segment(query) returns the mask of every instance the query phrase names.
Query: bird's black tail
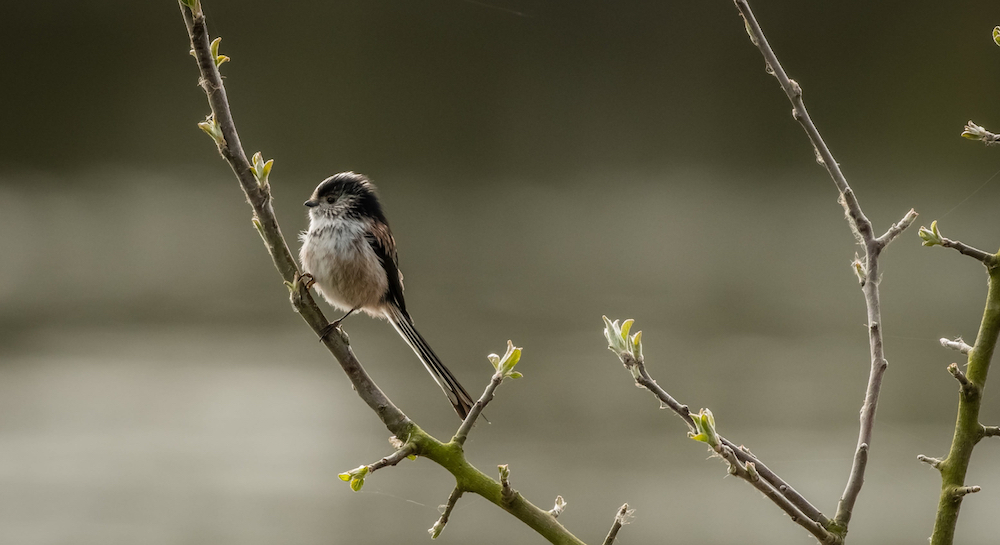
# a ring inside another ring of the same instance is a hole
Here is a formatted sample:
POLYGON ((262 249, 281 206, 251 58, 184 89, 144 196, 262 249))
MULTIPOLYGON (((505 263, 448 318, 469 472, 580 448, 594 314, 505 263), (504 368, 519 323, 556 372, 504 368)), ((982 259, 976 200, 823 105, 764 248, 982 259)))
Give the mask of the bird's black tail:
POLYGON ((439 359, 424 339, 415 328, 409 315, 394 306, 384 312, 388 320, 416 354, 437 383, 448 397, 458 415, 464 420, 475 402, 451 372, 439 359))

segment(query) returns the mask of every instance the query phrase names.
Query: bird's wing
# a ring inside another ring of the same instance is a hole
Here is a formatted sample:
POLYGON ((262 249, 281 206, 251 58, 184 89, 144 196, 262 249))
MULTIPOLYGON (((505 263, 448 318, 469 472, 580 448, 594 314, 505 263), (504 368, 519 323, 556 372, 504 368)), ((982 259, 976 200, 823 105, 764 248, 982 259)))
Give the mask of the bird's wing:
POLYGON ((375 225, 366 233, 365 238, 381 262, 386 274, 388 285, 386 300, 394 303, 407 316, 403 294, 402 274, 398 269, 397 253, 393 237, 387 225, 375 225))

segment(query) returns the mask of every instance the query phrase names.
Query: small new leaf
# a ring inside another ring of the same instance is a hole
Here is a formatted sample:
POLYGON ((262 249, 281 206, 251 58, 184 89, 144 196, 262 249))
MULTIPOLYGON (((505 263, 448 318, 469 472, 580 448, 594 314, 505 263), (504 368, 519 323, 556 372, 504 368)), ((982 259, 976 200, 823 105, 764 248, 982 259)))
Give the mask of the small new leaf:
POLYGON ((688 436, 692 439, 706 443, 715 450, 719 447, 720 441, 716 430, 714 416, 709 409, 703 408, 697 414, 691 415, 696 427, 697 433, 689 432, 688 436))
POLYGON ((219 147, 225 146, 225 139, 220 127, 214 118, 214 114, 209 114, 204 122, 198 122, 198 127, 202 129, 207 134, 216 142, 219 147))
POLYGON ((616 354, 625 362, 625 354, 631 355, 634 360, 638 362, 642 362, 641 330, 630 337, 629 333, 634 322, 632 319, 627 319, 620 326, 618 320, 612 321, 605 316, 602 317, 605 323, 604 333, 609 345, 609 349, 616 354))
POLYGON ((215 62, 217 68, 222 64, 230 60, 229 56, 221 55, 218 52, 222 37, 217 37, 211 44, 211 52, 215 62))
POLYGON ((258 182, 259 186, 264 187, 268 185, 268 176, 273 165, 273 159, 267 161, 263 161, 261 152, 258 152, 253 155, 250 169, 258 182))
POLYGON ((507 482, 509 478, 510 473, 508 464, 498 465, 499 478, 502 483, 507 482))
POLYGON ((999 46, 1000 46, 1000 26, 998 26, 993 28, 992 34, 994 42, 999 46))
POLYGON ((942 237, 939 232, 937 225, 937 220, 931 222, 931 226, 929 229, 925 227, 921 226, 918 232, 919 237, 924 241, 921 243, 925 246, 929 246, 942 245, 943 243, 942 237))
POLYGON ((368 466, 361 466, 348 472, 339 474, 338 477, 343 481, 348 482, 349 480, 352 491, 360 491, 363 486, 365 478, 369 471, 368 466))
POLYGON ((508 340, 508 344, 506 352, 502 357, 495 354, 491 354, 487 356, 488 359, 493 366, 495 370, 505 378, 520 378, 524 375, 513 371, 514 366, 518 363, 521 356, 522 348, 514 347, 512 341, 508 340))
POLYGON ((200 15, 201 11, 200 0, 179 0, 181 4, 190 8, 194 15, 200 15))

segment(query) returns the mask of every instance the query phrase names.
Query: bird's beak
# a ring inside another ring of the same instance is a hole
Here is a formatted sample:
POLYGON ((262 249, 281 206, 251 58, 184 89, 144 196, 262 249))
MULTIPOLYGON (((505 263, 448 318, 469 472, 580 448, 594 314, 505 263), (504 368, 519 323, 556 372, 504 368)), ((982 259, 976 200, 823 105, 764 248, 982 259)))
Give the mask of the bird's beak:
POLYGON ((319 201, 314 199, 311 199, 304 202, 304 206, 309 207, 311 208, 319 205, 319 201))

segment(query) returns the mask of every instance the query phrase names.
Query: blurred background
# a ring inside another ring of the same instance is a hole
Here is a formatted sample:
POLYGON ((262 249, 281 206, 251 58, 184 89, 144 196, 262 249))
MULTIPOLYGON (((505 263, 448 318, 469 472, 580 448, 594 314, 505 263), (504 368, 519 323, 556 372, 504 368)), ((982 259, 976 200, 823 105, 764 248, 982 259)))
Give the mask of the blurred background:
MULTIPOLYGON (((648 393, 637 389, 605 344, 601 315, 638 320, 650 373, 681 402, 714 410, 721 433, 749 448, 831 516, 849 471, 868 366, 864 302, 849 264, 857 250, 833 188, 730 2, 471 0, 284 2, 204 0, 210 30, 233 60, 222 68, 243 145, 276 160, 271 180, 279 220, 294 252, 306 221, 302 202, 322 178, 345 169, 367 173, 377 182, 399 246, 409 309, 422 333, 472 393, 482 392, 492 370, 484 356, 503 351, 507 338, 524 347, 523 380, 504 384, 467 448, 471 461, 489 474, 506 462, 517 490, 546 509, 560 493, 570 504, 559 520, 587 543, 601 542, 622 502, 637 509, 619 543, 809 543, 813 540, 750 487, 731 478, 648 393)), ((0 43, 4 69, 0 173, 0 542, 14 544, 234 544, 423 543, 454 483, 441 468, 422 459, 380 472, 355 494, 336 475, 391 453, 385 430, 353 391, 338 365, 292 311, 231 171, 196 124, 209 112, 176 1, 9 2, 0 43)), ((1000 52, 989 36, 1000 15, 994 3, 783 2, 755 2, 757 16, 880 234, 913 206, 921 218, 883 254, 882 299, 888 366, 867 478, 851 527, 851 543, 917 544, 929 536, 941 481, 916 455, 944 456, 950 443, 958 389, 944 367, 962 357, 939 347, 938 337, 975 337, 987 287, 982 265, 948 250, 920 247, 915 228, 937 218, 945 235, 991 251, 1000 245, 1000 152, 959 138, 965 121, 1000 128, 1000 52)), ((358 356, 389 397, 428 431, 446 439, 459 424, 447 402, 401 339, 385 324, 359 315, 345 323, 358 356)), ((1000 492, 995 443, 978 447, 967 482, 984 488, 963 504, 958 537, 965 544, 994 543, 1000 492)), ((539 536, 481 498, 466 496, 440 539, 442 543, 541 543, 539 536)), ((1000 425, 1000 402, 988 389, 982 421, 1000 425)))

